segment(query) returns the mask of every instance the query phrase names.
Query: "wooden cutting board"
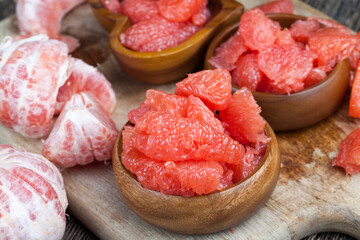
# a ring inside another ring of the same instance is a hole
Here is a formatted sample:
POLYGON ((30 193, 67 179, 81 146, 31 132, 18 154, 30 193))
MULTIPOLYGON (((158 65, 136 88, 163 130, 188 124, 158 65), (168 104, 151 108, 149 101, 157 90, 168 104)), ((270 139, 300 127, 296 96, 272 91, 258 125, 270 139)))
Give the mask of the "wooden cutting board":
MULTIPOLYGON (((136 216, 123 202, 118 193, 112 169, 110 163, 95 163, 82 167, 74 167, 62 171, 69 200, 69 208, 72 213, 100 238, 105 239, 256 239, 298 239, 316 232, 327 231, 339 231, 360 238, 360 174, 352 176, 346 176, 343 170, 331 167, 331 160, 336 156, 338 143, 352 130, 360 125, 360 120, 350 118, 347 113, 349 98, 333 116, 311 127, 298 131, 277 134, 281 152, 281 171, 279 181, 271 198, 264 207, 251 218, 234 228, 234 232, 227 230, 215 234, 195 236, 174 234, 153 226, 136 216)), ((145 98, 145 91, 151 87, 172 93, 175 87, 174 83, 157 86, 145 84, 125 73, 117 64, 109 49, 107 42, 107 32, 101 28, 94 17, 88 4, 84 4, 69 14, 63 22, 63 31, 81 39, 82 47, 73 54, 93 65, 98 64, 99 68, 113 84, 117 98, 117 107, 112 116, 120 130, 127 120, 127 113, 132 109, 137 107, 145 98)), ((27 139, 0 125, 0 142, 14 145, 32 152, 40 153, 43 145, 42 140, 27 139)), ((0 39, 7 35, 13 35, 18 32, 14 16, 0 22, 0 39)), ((327 17, 299 1, 293 0, 298 15, 327 17)), ((248 10, 264 1, 247 0, 242 2, 248 10)))

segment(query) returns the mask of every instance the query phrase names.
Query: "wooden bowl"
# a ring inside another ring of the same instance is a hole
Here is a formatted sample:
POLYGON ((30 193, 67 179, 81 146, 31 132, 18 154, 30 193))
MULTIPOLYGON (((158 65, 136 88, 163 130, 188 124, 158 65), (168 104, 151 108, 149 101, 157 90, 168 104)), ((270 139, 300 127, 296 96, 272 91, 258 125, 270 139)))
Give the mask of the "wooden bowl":
MULTIPOLYGON (((109 36, 109 42, 116 59, 121 67, 131 75, 145 82, 153 84, 160 84, 181 79, 201 65, 208 45, 214 36, 228 25, 239 19, 244 10, 243 5, 233 0, 209 0, 209 6, 211 13, 211 20, 196 33, 186 41, 172 48, 157 52, 137 52, 127 48, 120 43, 119 35, 127 30, 131 25, 130 20, 123 15, 119 15, 116 19, 116 23, 109 36)), ((110 17, 109 13, 102 9, 94 9, 95 15, 103 13, 98 19, 107 28, 111 27, 114 17, 110 17)))
POLYGON ((113 151, 113 167, 119 192, 122 198, 132 211, 145 220, 152 224, 165 229, 179 233, 188 234, 200 234, 216 232, 233 227, 253 214, 268 200, 276 185, 279 174, 280 164, 280 154, 278 145, 275 134, 267 123, 265 130, 267 134, 271 139, 262 162, 252 174, 246 179, 223 190, 209 194, 200 196, 186 197, 162 194, 142 187, 134 175, 125 169, 121 161, 122 145, 122 134, 120 134, 113 151))
MULTIPOLYGON (((289 95, 285 95, 252 91, 254 97, 262 110, 261 114, 267 121, 275 131, 283 131, 294 130, 309 126, 318 122, 326 118, 336 111, 341 104, 346 94, 350 75, 350 64, 347 59, 338 63, 327 77, 319 83, 296 93, 292 93, 289 95)), ((239 26, 239 22, 226 28, 215 37, 209 46, 205 59, 204 69, 215 69, 208 61, 213 55, 217 47, 233 35, 237 30, 239 26)), ((300 19, 305 21, 306 17, 290 14, 267 14, 271 19, 279 22, 282 27, 289 28, 293 22, 300 19)), ((233 86, 234 91, 238 88, 235 84, 233 86)))

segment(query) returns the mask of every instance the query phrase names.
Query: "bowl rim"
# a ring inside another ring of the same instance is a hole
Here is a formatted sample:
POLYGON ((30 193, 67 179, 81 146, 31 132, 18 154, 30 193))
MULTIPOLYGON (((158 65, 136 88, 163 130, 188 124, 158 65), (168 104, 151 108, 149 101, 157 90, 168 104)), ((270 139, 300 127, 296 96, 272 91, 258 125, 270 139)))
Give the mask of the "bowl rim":
MULTIPOLYGON (((228 12, 230 7, 224 8, 224 4, 226 6, 231 5, 233 11, 240 8, 243 13, 244 7, 242 3, 232 0, 215 0, 221 5, 220 9, 215 15, 211 16, 210 20, 204 25, 194 34, 190 38, 174 47, 154 52, 138 52, 125 47, 121 42, 119 38, 124 24, 125 25, 132 22, 130 20, 126 15, 120 14, 115 14, 114 18, 115 22, 114 26, 111 30, 109 36, 109 40, 111 48, 115 51, 124 55, 130 55, 134 58, 152 58, 168 56, 179 53, 186 50, 199 43, 207 37, 215 28, 221 24, 221 20, 225 18, 229 14, 228 12)), ((100 3, 100 0, 92 0, 100 3)), ((112 13, 106 9, 107 13, 112 13)))
MULTIPOLYGON (((158 191, 153 190, 143 187, 137 179, 137 177, 126 168, 123 164, 121 159, 122 149, 122 133, 126 125, 127 126, 134 126, 129 120, 123 127, 120 131, 114 150, 118 150, 118 159, 112 159, 117 161, 124 170, 129 176, 132 180, 136 182, 138 186, 144 190, 149 191, 160 196, 165 196, 168 198, 175 198, 186 199, 186 201, 191 199, 195 199, 206 198, 213 195, 221 193, 226 193, 235 188, 240 186, 244 184, 258 172, 264 165, 266 161, 270 161, 269 155, 271 151, 270 146, 277 148, 277 151, 279 151, 276 136, 270 125, 266 122, 264 129, 267 136, 271 138, 267 144, 266 151, 260 163, 247 177, 236 183, 226 188, 220 190, 216 190, 210 193, 201 195, 196 195, 188 197, 177 195, 165 194, 158 191)), ((279 161, 279 165, 280 163, 282 161, 279 161)), ((113 165, 115 168, 114 162, 113 165)))
MULTIPOLYGON (((282 97, 296 97, 308 94, 311 91, 315 91, 319 90, 336 74, 342 69, 344 64, 346 64, 347 58, 335 64, 333 68, 330 73, 327 74, 326 78, 315 84, 311 86, 305 88, 297 92, 293 92, 288 94, 282 94, 265 92, 255 91, 251 91, 255 95, 267 97, 275 96, 279 98, 282 97)), ((305 20, 309 17, 295 14, 285 13, 267 13, 266 16, 276 18, 276 17, 283 18, 291 18, 297 20, 305 20)), ((215 36, 209 46, 208 51, 211 45, 218 39, 228 32, 228 31, 232 31, 240 26, 240 22, 236 22, 231 24, 226 27, 215 36)), ((226 41, 222 41, 219 45, 217 45, 211 53, 206 54, 205 64, 211 67, 211 69, 216 69, 212 64, 208 62, 214 54, 215 50, 226 41)), ((232 84, 232 89, 238 90, 242 87, 232 84)), ((321 27, 325 25, 320 24, 321 27)), ((272 20, 275 21, 277 20, 272 20)))

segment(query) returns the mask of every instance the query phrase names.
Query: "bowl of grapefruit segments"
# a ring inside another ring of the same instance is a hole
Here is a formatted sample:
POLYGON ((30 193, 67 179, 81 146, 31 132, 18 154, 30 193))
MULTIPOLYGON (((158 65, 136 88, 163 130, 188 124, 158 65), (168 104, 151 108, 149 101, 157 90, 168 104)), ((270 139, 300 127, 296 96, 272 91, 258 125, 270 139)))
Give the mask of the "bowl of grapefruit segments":
MULTIPOLYGON (((350 75, 350 63, 347 58, 338 62, 322 79, 315 82, 308 86, 305 82, 299 91, 293 92, 285 92, 283 87, 278 94, 261 83, 268 81, 267 74, 261 73, 262 78, 258 85, 251 89, 254 97, 262 110, 261 114, 267 121, 275 131, 285 131, 294 130, 309 126, 318 122, 326 118, 336 111, 344 99, 348 88, 350 75)), ((210 61, 215 54, 216 49, 233 36, 237 35, 239 31, 240 22, 237 22, 223 30, 214 38, 210 44, 206 54, 204 66, 205 69, 215 69, 217 64, 210 61)), ((268 18, 279 23, 284 32, 289 31, 286 29, 291 29, 292 24, 299 20, 306 21, 307 17, 291 14, 265 14, 268 18)), ((250 56, 255 54, 253 50, 243 50, 247 56, 241 60, 254 61, 250 56)), ((288 43, 285 36, 284 40, 278 44, 286 46, 288 43)), ((233 91, 239 89, 238 85, 234 83, 234 76, 233 78, 233 91)), ((265 65, 265 67, 269 67, 270 71, 277 66, 265 65)), ((241 64, 239 58, 235 64, 241 64)), ((247 71, 249 72, 253 71, 251 67, 247 71)), ((353 40, 352 36, 348 35, 351 40, 353 40)), ((325 25, 319 24, 321 28, 325 25)), ((302 66, 306 63, 298 65, 302 66)))
MULTIPOLYGON (((122 14, 112 13, 103 6, 99 0, 90 0, 91 6, 95 15, 101 24, 107 29, 112 29, 109 38, 110 46, 117 61, 122 68, 131 75, 145 82, 153 84, 160 84, 177 80, 201 66, 207 47, 211 40, 218 32, 238 19, 245 9, 242 4, 233 0, 211 0, 207 1, 208 19, 202 26, 196 26, 189 22, 183 22, 174 24, 167 22, 158 14, 150 19, 141 20, 138 22, 134 22, 140 16, 132 17, 128 17, 122 14), (130 27, 135 40, 131 41, 126 37, 127 31, 130 27), (155 50, 160 45, 170 44, 172 47, 162 50, 155 50), (133 45, 144 50, 146 52, 131 49, 128 45, 133 45), (152 37, 141 36, 145 33, 152 34, 152 37), (183 32, 176 35, 175 29, 183 32), (184 39, 177 44, 173 44, 179 39, 184 39), (161 40, 159 36, 166 38, 161 40)), ((146 13, 142 13, 142 15, 148 14, 150 10, 146 13)), ((134 11, 135 15, 139 13, 134 11)), ((156 1, 152 2, 156 5, 156 1)))
POLYGON ((186 79, 178 83, 174 95, 156 90, 147 90, 146 99, 139 107, 129 112, 129 121, 122 130, 113 149, 113 167, 119 192, 123 200, 133 212, 153 225, 172 231, 185 234, 199 234, 212 233, 233 227, 252 215, 269 199, 277 183, 280 167, 280 152, 274 132, 259 114, 260 110, 249 90, 244 87, 231 95, 231 78, 228 70, 206 70, 193 74, 189 74, 186 79))

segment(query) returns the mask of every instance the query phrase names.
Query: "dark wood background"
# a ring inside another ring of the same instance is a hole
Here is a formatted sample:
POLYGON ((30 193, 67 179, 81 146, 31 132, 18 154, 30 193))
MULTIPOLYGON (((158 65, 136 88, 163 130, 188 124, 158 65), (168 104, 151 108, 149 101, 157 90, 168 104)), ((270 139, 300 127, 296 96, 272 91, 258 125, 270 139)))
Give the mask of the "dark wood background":
MULTIPOLYGON (((357 32, 360 31, 360 0, 300 0, 306 3, 323 12, 348 27, 357 32)), ((94 240, 98 239, 96 236, 86 229, 86 227, 68 212, 67 221, 66 231, 63 240, 94 240)), ((352 240, 355 239, 345 234, 337 233, 319 233, 305 238, 304 240, 352 240)), ((0 20, 14 13, 15 9, 15 3, 11 0, 0 0, 0 20)))

